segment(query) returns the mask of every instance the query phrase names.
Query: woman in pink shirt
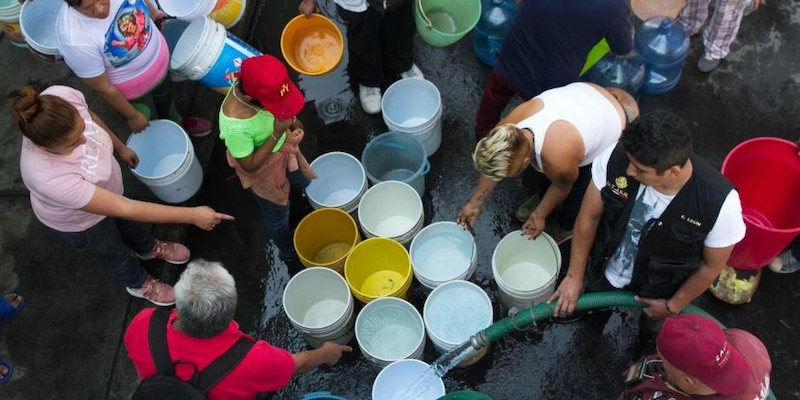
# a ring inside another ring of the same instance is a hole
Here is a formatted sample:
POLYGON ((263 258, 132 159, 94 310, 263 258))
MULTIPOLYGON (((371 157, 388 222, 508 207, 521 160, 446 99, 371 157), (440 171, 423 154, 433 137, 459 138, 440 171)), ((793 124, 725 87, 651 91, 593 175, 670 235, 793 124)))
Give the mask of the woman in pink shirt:
POLYGON ((123 143, 98 116, 89 110, 82 93, 70 87, 56 86, 49 87, 40 94, 32 87, 26 85, 12 102, 11 114, 16 119, 23 134, 20 164, 22 179, 29 190, 32 209, 38 220, 60 240, 94 257, 113 274, 132 296, 146 299, 157 305, 174 305, 173 287, 153 278, 140 265, 138 259, 162 259, 173 264, 186 263, 190 257, 189 249, 178 243, 161 241, 154 238, 145 223, 191 223, 203 229, 211 230, 222 220, 234 220, 231 216, 219 213, 208 207, 174 207, 124 198, 120 166, 114 158, 114 153, 129 166, 135 167, 139 160, 137 154, 123 143))

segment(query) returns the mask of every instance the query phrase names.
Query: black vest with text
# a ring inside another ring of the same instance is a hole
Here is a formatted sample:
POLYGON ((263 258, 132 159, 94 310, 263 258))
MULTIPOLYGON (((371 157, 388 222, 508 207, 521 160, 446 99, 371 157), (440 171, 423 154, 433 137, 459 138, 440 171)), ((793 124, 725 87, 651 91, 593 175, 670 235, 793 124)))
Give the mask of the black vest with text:
MULTIPOLYGON (((643 297, 652 298, 669 298, 677 291, 686 279, 700 267, 705 238, 715 224, 723 203, 733 186, 721 173, 699 158, 691 156, 693 170, 692 175, 659 217, 646 221, 641 234, 631 282, 626 288, 643 297)), ((618 246, 626 229, 639 189, 640 183, 626 174, 629 161, 624 146, 621 142, 615 148, 607 165, 606 186, 600 190, 604 209, 598 228, 592 251, 591 263, 588 276, 590 280, 601 278, 606 263, 618 246)))

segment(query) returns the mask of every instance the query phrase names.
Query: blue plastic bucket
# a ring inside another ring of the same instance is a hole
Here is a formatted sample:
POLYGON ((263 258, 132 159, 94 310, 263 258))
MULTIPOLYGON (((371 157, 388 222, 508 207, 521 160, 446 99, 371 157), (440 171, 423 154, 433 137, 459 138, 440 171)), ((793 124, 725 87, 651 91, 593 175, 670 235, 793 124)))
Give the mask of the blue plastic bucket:
POLYGON ((425 188, 425 175, 429 172, 430 166, 423 145, 412 137, 398 132, 387 132, 376 137, 369 142, 362 153, 361 162, 369 180, 373 185, 385 181, 394 180, 406 183, 416 190, 420 197, 424 196, 425 188))
POLYGON ((438 149, 441 143, 442 128, 441 124, 442 106, 441 97, 437 87, 428 80, 415 78, 397 80, 386 90, 382 98, 382 116, 389 130, 407 134, 421 143, 424 147, 427 156, 434 154, 438 149))
POLYGON ((189 199, 199 190, 203 179, 203 173, 189 137, 180 125, 170 120, 153 120, 145 130, 137 134, 130 135, 126 145, 139 155, 139 165, 130 171, 155 194, 161 200, 170 203, 180 203, 189 199))
POLYGON ((259 51, 225 30, 224 26, 207 17, 202 17, 192 21, 181 35, 174 49, 169 66, 174 72, 191 80, 196 80, 201 84, 224 94, 228 89, 233 78, 233 74, 238 72, 242 61, 247 58, 262 55, 259 51))

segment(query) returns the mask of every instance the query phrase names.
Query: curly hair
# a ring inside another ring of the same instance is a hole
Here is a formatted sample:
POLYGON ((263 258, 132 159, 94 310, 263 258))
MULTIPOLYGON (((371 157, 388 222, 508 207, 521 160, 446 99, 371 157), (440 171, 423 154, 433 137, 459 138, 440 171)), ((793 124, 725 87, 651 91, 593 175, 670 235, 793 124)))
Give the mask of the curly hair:
POLYGON ((627 152, 638 161, 646 166, 654 168, 659 175, 671 167, 685 165, 692 152, 692 142, 691 133, 686 123, 679 116, 672 112, 664 110, 658 110, 645 114, 643 114, 625 129, 621 139, 627 152))
POLYGON ((524 148, 526 141, 523 132, 513 124, 504 124, 496 127, 477 143, 476 147, 472 155, 474 166, 478 171, 493 180, 498 181, 509 176, 509 170, 512 166, 512 161, 517 153, 524 148))

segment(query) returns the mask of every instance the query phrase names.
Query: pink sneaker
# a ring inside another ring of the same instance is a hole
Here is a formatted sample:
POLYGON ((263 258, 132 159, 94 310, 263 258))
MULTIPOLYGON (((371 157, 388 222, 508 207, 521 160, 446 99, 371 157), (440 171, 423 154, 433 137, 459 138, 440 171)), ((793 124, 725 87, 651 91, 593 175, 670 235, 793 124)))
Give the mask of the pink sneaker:
POLYGON ((182 244, 174 242, 167 242, 156 239, 153 249, 149 254, 137 254, 138 258, 143 260, 160 259, 172 264, 183 264, 189 261, 190 257, 190 250, 182 244))
POLYGON ((157 280, 148 274, 145 281, 141 288, 134 288, 126 287, 126 291, 132 296, 145 299, 158 306, 169 306, 175 304, 174 290, 172 286, 157 280))
POLYGON ((211 121, 207 119, 196 117, 183 117, 181 124, 187 133, 192 136, 199 137, 205 136, 209 134, 213 129, 213 125, 211 121))

